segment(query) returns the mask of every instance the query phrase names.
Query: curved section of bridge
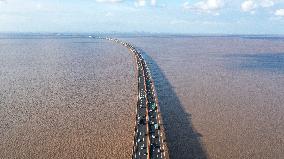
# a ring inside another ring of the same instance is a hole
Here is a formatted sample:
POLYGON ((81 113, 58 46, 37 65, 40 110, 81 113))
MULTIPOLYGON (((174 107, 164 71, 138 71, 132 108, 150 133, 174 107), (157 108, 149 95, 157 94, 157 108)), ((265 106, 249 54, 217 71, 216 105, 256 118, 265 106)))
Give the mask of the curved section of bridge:
POLYGON ((117 39, 111 38, 105 38, 108 40, 121 44, 129 49, 134 55, 137 64, 138 78, 138 96, 137 107, 136 122, 134 140, 133 152, 132 159, 161 159, 167 158, 165 149, 164 136, 163 132, 161 128, 161 119, 158 105, 157 96, 155 92, 154 82, 152 78, 150 70, 144 58, 142 53, 132 45, 126 42, 117 39))

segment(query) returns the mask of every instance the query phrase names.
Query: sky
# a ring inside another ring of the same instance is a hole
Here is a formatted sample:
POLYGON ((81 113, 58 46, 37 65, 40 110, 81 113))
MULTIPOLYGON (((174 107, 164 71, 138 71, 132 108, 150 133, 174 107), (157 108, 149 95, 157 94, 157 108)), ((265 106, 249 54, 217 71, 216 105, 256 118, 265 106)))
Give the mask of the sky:
POLYGON ((284 0, 0 0, 0 32, 75 32, 79 33, 102 32, 139 32, 162 33, 176 33, 199 34, 284 34, 284 0))

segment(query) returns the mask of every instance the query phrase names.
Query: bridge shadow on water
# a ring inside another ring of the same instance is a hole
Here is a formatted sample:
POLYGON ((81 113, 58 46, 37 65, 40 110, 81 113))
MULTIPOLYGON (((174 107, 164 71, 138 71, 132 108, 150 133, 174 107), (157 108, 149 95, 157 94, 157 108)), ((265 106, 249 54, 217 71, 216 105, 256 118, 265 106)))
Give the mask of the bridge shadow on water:
POLYGON ((168 146, 169 154, 170 159, 206 159, 207 157, 206 151, 203 149, 202 144, 200 138, 203 136, 200 134, 193 128, 191 120, 191 115, 186 112, 183 107, 178 97, 175 92, 170 83, 156 62, 146 53, 142 51, 144 57, 150 68, 155 84, 156 92, 158 96, 160 110, 164 125, 166 138, 166 142, 168 146))

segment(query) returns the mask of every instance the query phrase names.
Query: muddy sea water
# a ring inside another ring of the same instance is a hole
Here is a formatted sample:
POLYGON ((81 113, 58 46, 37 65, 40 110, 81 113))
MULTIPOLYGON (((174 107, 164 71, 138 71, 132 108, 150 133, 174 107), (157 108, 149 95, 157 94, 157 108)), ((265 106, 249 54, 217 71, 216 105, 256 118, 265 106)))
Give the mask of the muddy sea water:
POLYGON ((137 81, 135 64, 132 56, 127 49, 118 45, 105 40, 101 40, 84 37, 23 36, 6 36, 0 37, 0 158, 61 158, 69 159, 74 158, 131 158, 137 96, 137 81))
POLYGON ((145 52, 145 56, 149 64, 154 78, 159 100, 161 112, 164 124, 170 157, 179 159, 198 158, 226 159, 230 158, 262 159, 280 159, 284 158, 284 38, 278 37, 247 37, 249 36, 215 37, 179 36, 141 36, 139 37, 119 37, 127 41, 129 41, 145 52))

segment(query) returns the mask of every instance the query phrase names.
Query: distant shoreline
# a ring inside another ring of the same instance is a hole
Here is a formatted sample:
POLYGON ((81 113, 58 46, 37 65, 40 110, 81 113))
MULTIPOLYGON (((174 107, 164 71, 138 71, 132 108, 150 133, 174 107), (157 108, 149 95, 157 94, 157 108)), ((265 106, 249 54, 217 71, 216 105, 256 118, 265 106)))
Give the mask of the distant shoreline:
POLYGON ((44 35, 49 36, 57 36, 62 35, 66 36, 83 35, 107 35, 126 36, 172 36, 187 36, 192 37, 190 36, 197 37, 204 37, 202 36, 209 37, 241 37, 245 36, 254 37, 284 37, 284 34, 228 34, 208 33, 158 33, 138 32, 87 32, 83 33, 75 32, 1 32, 0 30, 0 36, 3 35, 23 35, 42 36, 44 35))
POLYGON ((43 33, 22 32, 23 33, 15 32, 0 32, 0 39, 25 39, 25 38, 29 39, 34 38, 39 39, 44 38, 42 39, 51 38, 89 38, 89 36, 93 36, 104 37, 111 36, 119 38, 132 38, 143 37, 174 38, 186 38, 205 37, 209 37, 232 38, 236 38, 255 39, 259 39, 280 40, 284 40, 284 35, 280 34, 181 34, 159 33, 49 33, 41 32, 43 33))

